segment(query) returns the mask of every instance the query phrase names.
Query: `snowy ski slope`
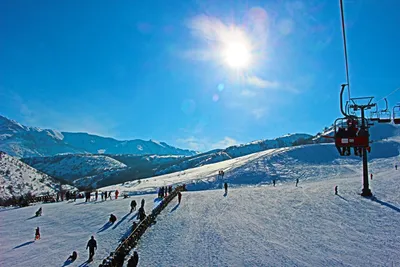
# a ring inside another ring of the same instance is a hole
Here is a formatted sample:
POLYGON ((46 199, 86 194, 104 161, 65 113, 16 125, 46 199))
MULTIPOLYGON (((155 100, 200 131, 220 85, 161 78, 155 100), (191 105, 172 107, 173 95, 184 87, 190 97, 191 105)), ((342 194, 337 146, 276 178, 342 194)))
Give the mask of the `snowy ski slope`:
MULTIPOLYGON (((359 174, 322 177, 318 180, 301 180, 298 188, 291 182, 279 183, 275 188, 270 185, 252 186, 229 189, 228 195, 224 197, 222 189, 204 191, 184 192, 181 206, 173 202, 157 217, 157 223, 147 231, 138 245, 140 260, 139 266, 400 266, 400 213, 400 170, 396 171, 392 166, 393 158, 376 160, 372 165, 375 173, 371 186, 377 200, 370 200, 359 196, 361 189, 361 178, 359 174), (339 185, 339 197, 333 194, 334 185, 339 185)), ((103 202, 84 203, 81 199, 74 203, 59 203, 42 205, 45 213, 40 218, 31 218, 38 206, 0 212, 0 266, 61 266, 73 250, 78 251, 79 259, 68 266, 82 266, 87 257, 86 243, 92 233, 96 238, 99 246, 93 266, 97 266, 106 255, 115 248, 132 223, 133 214, 128 214, 130 200, 146 198, 146 212, 155 206, 153 194, 103 202), (112 211, 118 218, 117 224, 101 231, 112 211), (32 243, 35 226, 41 227, 42 240, 32 243)))
POLYGON ((90 236, 94 235, 99 245, 92 266, 98 266, 105 257, 118 246, 120 238, 128 234, 129 228, 136 219, 136 212, 130 213, 130 200, 135 199, 139 208, 141 199, 145 198, 145 210, 148 214, 158 203, 154 202, 154 197, 151 195, 115 200, 112 193, 113 200, 101 201, 86 203, 80 199, 75 202, 54 203, 32 206, 25 208, 0 211, 0 266, 62 266, 74 249, 78 254, 78 259, 68 266, 79 266, 87 260, 89 252, 84 249, 90 236), (117 222, 109 227, 107 223, 111 212, 118 218, 117 222), (41 239, 33 242, 36 227, 40 227, 41 239), (43 208, 43 215, 39 217, 32 217, 40 206, 43 208))

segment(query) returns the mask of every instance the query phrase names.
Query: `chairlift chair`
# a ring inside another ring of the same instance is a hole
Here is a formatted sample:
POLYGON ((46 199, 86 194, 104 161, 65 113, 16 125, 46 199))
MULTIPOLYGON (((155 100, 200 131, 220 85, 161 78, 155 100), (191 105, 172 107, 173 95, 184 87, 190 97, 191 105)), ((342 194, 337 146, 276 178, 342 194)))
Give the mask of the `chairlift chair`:
POLYGON ((397 104, 397 105, 393 107, 393 122, 396 124, 400 124, 400 104, 397 104))
POLYGON ((370 113, 369 120, 375 122, 375 121, 379 121, 379 116, 378 107, 376 104, 376 109, 375 111, 371 111, 370 113))
POLYGON ((381 123, 390 123, 391 121, 391 113, 388 108, 388 103, 386 98, 385 97, 386 108, 382 110, 381 111, 379 115, 379 117, 378 122, 381 123))
MULTIPOLYGON (((336 147, 341 148, 347 147, 364 148, 369 148, 369 134, 367 131, 365 135, 357 135, 357 131, 351 132, 351 126, 358 127, 354 123, 359 121, 346 117, 344 118, 340 118, 336 120, 334 125, 335 137, 335 143, 336 147), (351 120, 354 122, 352 124, 348 124, 349 120, 351 120)), ((367 126, 367 122, 366 123, 367 126)))

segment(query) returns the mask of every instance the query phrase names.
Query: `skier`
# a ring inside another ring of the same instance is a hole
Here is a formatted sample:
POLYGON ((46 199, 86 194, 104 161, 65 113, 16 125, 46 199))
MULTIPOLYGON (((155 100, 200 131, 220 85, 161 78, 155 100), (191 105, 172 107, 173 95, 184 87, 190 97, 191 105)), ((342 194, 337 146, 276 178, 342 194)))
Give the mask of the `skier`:
POLYGON ((98 191, 96 191, 95 194, 95 201, 99 200, 98 199, 98 191))
POLYGON ((131 210, 130 213, 132 213, 132 211, 136 210, 136 206, 137 204, 135 200, 132 200, 130 206, 131 206, 131 210))
POLYGON ((143 198, 141 201, 141 207, 144 208, 145 202, 145 200, 143 198))
POLYGON ((370 177, 370 179, 373 180, 373 174, 371 172, 370 177))
POLYGON ((37 217, 42 215, 42 207, 40 207, 38 211, 37 210, 35 214, 36 216, 37 217))
POLYGON ((97 243, 95 239, 94 240, 94 236, 91 236, 91 238, 88 242, 87 244, 86 251, 89 247, 89 257, 88 261, 92 261, 93 259, 93 257, 95 253, 95 248, 97 251, 97 243))
POLYGON ((276 183, 275 179, 274 178, 273 183, 274 188, 276 183))
POLYGON ((228 184, 225 182, 224 184, 225 194, 227 194, 228 188, 228 184))
POLYGON ((117 189, 115 192, 115 199, 118 199, 119 191, 117 189))
POLYGON ((296 182, 296 188, 298 186, 299 180, 297 177, 296 182))
POLYGON ((182 195, 180 191, 178 193, 178 204, 182 203, 181 202, 182 195))
POLYGON ((109 196, 110 200, 112 200, 111 193, 113 191, 109 191, 109 196))
POLYGON ((127 267, 136 267, 138 264, 139 259, 137 251, 134 251, 134 253, 131 257, 128 262, 127 267))
POLYGON ((67 261, 71 261, 72 262, 76 260, 77 258, 77 252, 75 251, 73 251, 71 255, 68 257, 67 261))
POLYGON ((397 170, 397 163, 395 166, 395 170, 397 170))
POLYGON ((111 224, 115 223, 115 222, 117 219, 115 215, 111 214, 109 220, 109 222, 113 223, 111 224))
POLYGON ((101 193, 101 199, 103 202, 104 199, 104 195, 102 191, 101 193))
POLYGON ((338 186, 336 184, 335 189, 335 195, 338 195, 338 186))
POLYGON ((38 226, 35 231, 35 240, 39 240, 40 238, 40 230, 38 226))

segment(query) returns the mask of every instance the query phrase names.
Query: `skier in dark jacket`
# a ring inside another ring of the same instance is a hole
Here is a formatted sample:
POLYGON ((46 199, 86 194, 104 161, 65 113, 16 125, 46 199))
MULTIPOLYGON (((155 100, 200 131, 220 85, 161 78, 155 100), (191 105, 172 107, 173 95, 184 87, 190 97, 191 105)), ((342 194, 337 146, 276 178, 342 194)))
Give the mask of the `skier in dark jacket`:
POLYGON ((336 184, 335 189, 335 195, 338 195, 338 186, 336 184))
POLYGON ((130 205, 131 207, 131 211, 130 211, 132 214, 132 211, 136 210, 136 206, 137 204, 135 200, 132 200, 130 205))
POLYGON ((146 215, 143 207, 140 207, 138 211, 137 219, 138 217, 140 221, 144 220, 146 217, 146 215))
POLYGON ((111 224, 115 223, 115 222, 117 219, 115 215, 111 214, 109 220, 109 222, 113 223, 111 224))
POLYGON ((77 253, 78 252, 74 251, 72 253, 67 260, 67 261, 71 261, 72 262, 76 260, 77 258, 77 253))
POLYGON ((89 257, 88 261, 92 261, 93 259, 93 257, 95 253, 95 248, 97 251, 97 243, 95 239, 94 240, 94 236, 91 236, 91 238, 88 242, 87 244, 86 251, 89 247, 89 257))
POLYGON ((182 196, 181 192, 178 192, 178 202, 180 205, 182 196))
POLYGON ((225 194, 227 194, 228 190, 228 185, 225 181, 224 186, 225 190, 225 194))
POLYGON ((297 177, 296 182, 296 188, 298 186, 299 180, 297 177))
POLYGON ((145 200, 143 198, 141 201, 141 207, 144 208, 145 202, 145 200))
POLYGON ((42 215, 42 207, 40 207, 38 211, 37 210, 35 214, 36 216, 37 217, 42 215))
POLYGON ((127 267, 136 267, 138 264, 139 259, 138 254, 135 250, 134 253, 131 257, 128 262, 127 267))

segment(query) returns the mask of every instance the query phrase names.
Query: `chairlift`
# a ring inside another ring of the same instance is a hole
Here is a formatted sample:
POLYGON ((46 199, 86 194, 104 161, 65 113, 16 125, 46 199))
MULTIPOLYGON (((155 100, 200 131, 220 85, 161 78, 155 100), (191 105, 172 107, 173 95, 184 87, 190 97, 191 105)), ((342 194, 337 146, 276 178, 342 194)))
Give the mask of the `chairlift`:
POLYGON ((400 124, 400 103, 398 104, 397 105, 393 107, 393 122, 396 124, 400 124))
POLYGON ((350 155, 350 151, 348 148, 367 148, 369 151, 369 134, 367 130, 358 129, 358 127, 361 123, 359 118, 346 117, 344 118, 340 118, 335 121, 334 128, 335 134, 334 136, 335 140, 335 144, 339 151, 342 156, 346 156, 345 155, 343 148, 345 148, 349 151, 348 155, 350 155))
POLYGON ((388 108, 388 103, 386 98, 385 97, 386 108, 382 110, 381 111, 379 115, 379 117, 378 122, 381 123, 390 123, 391 121, 391 113, 388 108))
POLYGON ((369 120, 372 121, 379 121, 379 116, 378 107, 376 104, 376 109, 375 111, 371 111, 370 113, 369 120))

